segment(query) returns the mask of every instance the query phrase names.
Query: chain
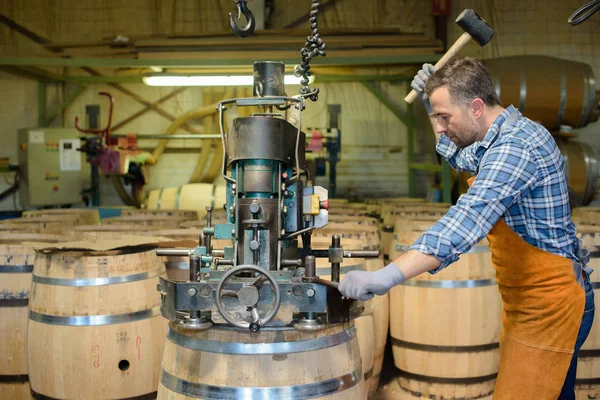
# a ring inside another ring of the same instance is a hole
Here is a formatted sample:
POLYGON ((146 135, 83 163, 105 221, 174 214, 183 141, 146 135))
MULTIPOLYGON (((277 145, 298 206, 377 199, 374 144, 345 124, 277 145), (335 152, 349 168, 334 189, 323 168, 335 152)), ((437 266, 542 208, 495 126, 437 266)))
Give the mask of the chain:
POLYGON ((311 75, 309 64, 313 57, 321 56, 326 57, 326 45, 321 38, 319 33, 317 17, 318 13, 319 0, 312 0, 310 15, 310 20, 311 33, 307 38, 307 40, 300 52, 301 56, 301 64, 295 67, 295 76, 302 78, 301 82, 302 86, 300 90, 300 95, 306 95, 310 94, 308 97, 313 101, 317 101, 319 90, 317 89, 310 90, 309 85, 309 78, 311 75))

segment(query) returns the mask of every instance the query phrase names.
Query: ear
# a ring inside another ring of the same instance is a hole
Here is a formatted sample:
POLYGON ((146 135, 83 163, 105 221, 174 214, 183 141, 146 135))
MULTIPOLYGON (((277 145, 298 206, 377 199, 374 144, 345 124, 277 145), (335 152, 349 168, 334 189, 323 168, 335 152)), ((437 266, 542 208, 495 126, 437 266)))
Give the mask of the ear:
POLYGON ((483 114, 484 110, 484 103, 482 99, 478 98, 475 98, 471 103, 471 109, 472 107, 474 117, 477 119, 481 118, 483 114))

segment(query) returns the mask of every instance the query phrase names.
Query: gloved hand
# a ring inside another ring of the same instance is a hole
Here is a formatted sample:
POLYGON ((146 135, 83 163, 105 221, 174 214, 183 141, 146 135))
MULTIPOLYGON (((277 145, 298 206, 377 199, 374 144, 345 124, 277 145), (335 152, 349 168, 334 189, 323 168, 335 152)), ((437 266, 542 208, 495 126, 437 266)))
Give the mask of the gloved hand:
POLYGON ((435 67, 431 64, 423 64, 423 67, 418 72, 411 83, 412 88, 419 93, 418 97, 420 98, 424 105, 429 115, 432 115, 433 113, 428 97, 424 90, 427 82, 429 78, 435 71, 435 67))
POLYGON ((405 280, 403 273, 393 261, 385 267, 375 272, 357 271, 352 271, 347 274, 339 285, 339 291, 346 297, 364 301, 373 298, 375 294, 382 295, 386 293, 393 287, 404 282, 405 280))

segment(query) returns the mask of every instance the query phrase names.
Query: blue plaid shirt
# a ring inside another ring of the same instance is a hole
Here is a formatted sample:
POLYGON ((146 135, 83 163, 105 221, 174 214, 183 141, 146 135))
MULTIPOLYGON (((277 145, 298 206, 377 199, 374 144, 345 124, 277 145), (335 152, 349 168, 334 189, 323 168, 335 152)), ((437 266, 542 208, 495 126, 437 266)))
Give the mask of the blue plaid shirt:
POLYGON ((514 231, 528 243, 548 252, 576 260, 579 248, 575 227, 571 220, 567 183, 564 174, 564 161, 553 138, 545 128, 523 116, 519 117, 513 125, 500 132, 501 125, 515 108, 511 105, 494 121, 482 141, 460 149, 443 134, 435 148, 456 170, 475 172, 477 176, 468 192, 460 197, 455 205, 431 228, 422 234, 410 248, 435 257, 441 261, 440 267, 430 272, 435 273, 458 260, 459 255, 467 252, 485 237, 500 218, 514 231))

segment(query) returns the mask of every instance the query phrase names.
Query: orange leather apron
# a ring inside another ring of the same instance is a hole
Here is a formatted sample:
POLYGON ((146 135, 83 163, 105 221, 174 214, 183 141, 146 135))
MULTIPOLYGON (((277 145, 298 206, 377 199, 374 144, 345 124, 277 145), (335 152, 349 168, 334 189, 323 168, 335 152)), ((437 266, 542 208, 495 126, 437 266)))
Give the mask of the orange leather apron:
MULTIPOLYGON (((487 236, 498 283, 503 302, 503 330, 500 335, 500 364, 493 400, 556 400, 561 392, 572 357, 585 306, 585 291, 576 280, 572 261, 564 257, 549 253, 529 244, 500 219, 487 236)), ((470 186, 475 177, 469 179, 470 186)))

